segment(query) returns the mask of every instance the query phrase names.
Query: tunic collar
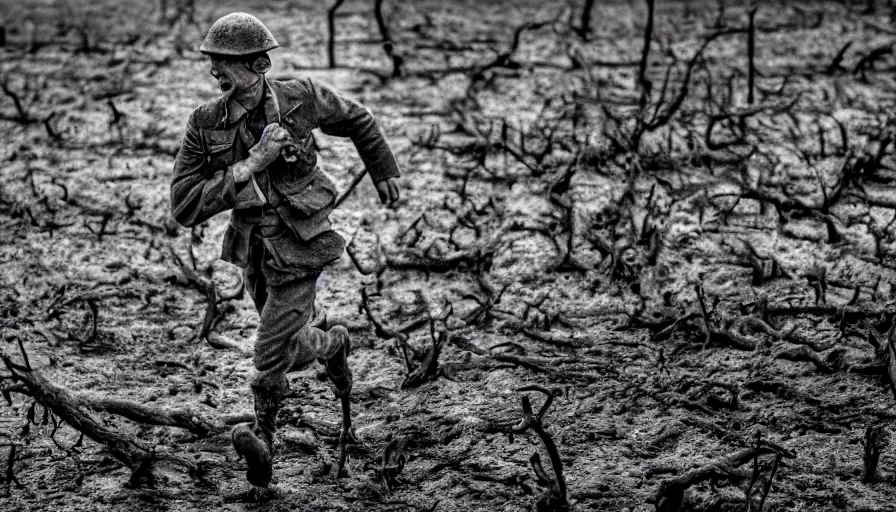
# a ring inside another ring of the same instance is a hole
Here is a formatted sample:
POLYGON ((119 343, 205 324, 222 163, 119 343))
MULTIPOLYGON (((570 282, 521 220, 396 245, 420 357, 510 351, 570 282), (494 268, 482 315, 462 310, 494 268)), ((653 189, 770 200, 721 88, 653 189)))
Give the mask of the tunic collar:
MULTIPOLYGON (((264 85, 266 90, 263 99, 267 123, 270 124, 276 122, 280 123, 280 115, 279 102, 275 92, 266 78, 263 77, 264 85)), ((222 124, 234 124, 247 114, 248 112, 239 102, 231 98, 224 103, 224 115, 221 120, 222 124)))

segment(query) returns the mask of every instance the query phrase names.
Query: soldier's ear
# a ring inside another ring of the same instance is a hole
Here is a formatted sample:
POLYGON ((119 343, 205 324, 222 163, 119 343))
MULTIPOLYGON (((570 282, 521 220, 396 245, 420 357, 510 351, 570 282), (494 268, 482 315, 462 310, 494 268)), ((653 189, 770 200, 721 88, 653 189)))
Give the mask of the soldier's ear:
POLYGON ((270 58, 267 54, 262 54, 254 59, 251 64, 251 68, 254 72, 262 74, 266 73, 270 70, 272 66, 270 58))

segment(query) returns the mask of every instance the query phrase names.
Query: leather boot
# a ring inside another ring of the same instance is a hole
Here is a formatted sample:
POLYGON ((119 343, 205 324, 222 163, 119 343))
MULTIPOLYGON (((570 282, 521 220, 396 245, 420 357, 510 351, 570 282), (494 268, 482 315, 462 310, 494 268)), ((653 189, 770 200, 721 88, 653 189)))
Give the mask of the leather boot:
POLYGON ((341 397, 350 393, 353 384, 352 376, 347 359, 351 349, 351 342, 348 330, 344 326, 338 325, 329 329, 326 334, 331 348, 332 355, 320 359, 320 362, 324 364, 329 378, 336 388, 336 396, 341 397))
POLYGON ((273 440, 276 418, 280 405, 280 388, 272 389, 252 386, 252 390, 254 395, 256 420, 254 424, 242 424, 235 427, 232 432, 232 441, 237 453, 245 458, 248 464, 247 479, 251 484, 260 487, 267 487, 272 479, 272 468, 273 440))

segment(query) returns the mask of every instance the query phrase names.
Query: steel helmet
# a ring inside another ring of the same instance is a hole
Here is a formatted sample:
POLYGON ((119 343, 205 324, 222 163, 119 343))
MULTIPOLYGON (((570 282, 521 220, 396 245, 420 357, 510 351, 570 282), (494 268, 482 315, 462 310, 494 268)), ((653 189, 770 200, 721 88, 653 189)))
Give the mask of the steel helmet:
POLYGON ((247 13, 235 12, 219 18, 210 28, 199 49, 203 53, 235 56, 256 54, 274 49, 279 46, 272 34, 259 19, 247 13))

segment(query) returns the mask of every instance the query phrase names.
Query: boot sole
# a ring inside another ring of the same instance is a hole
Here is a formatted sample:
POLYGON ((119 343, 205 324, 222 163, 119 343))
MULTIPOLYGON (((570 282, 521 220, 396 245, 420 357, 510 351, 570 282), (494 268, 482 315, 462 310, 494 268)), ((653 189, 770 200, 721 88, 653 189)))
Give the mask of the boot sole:
POLYGON ((233 431, 232 438, 232 442, 237 453, 246 459, 248 466, 246 476, 249 483, 258 487, 266 487, 270 484, 272 477, 272 460, 270 455, 264 455, 265 446, 263 442, 248 429, 239 429, 233 431))

